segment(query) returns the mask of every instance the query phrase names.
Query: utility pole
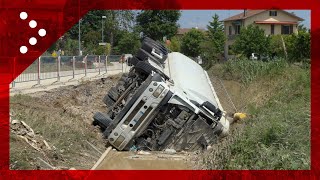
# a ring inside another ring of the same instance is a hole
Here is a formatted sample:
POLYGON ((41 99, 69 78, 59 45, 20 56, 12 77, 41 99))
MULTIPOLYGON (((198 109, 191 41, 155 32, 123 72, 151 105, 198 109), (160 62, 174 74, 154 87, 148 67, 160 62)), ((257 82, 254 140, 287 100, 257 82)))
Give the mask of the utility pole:
POLYGON ((102 44, 104 41, 104 32, 103 34, 104 28, 104 19, 106 19, 106 16, 102 16, 102 44))
POLYGON ((81 28, 80 30, 81 22, 81 18, 79 21, 79 30, 78 41, 79 45, 78 43, 79 47, 79 56, 83 55, 82 54, 81 49, 81 28))

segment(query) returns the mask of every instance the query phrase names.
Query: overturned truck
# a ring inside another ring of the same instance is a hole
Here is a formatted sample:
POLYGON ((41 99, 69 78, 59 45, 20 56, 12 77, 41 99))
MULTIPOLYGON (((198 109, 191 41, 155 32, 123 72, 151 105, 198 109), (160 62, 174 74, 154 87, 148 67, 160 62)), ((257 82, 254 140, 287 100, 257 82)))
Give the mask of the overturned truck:
POLYGON ((221 106, 218 98, 207 74, 197 63, 184 55, 180 53, 174 52, 169 53, 167 49, 160 43, 149 38, 145 38, 137 54, 128 59, 128 63, 131 67, 129 73, 123 74, 116 86, 112 87, 102 101, 106 104, 108 109, 106 113, 98 112, 94 115, 94 125, 99 125, 103 131, 103 135, 113 147, 119 150, 129 150, 132 148, 144 150, 149 150, 160 151, 168 148, 177 150, 192 151, 204 149, 208 146, 213 144, 217 137, 225 136, 228 132, 229 127, 229 123, 221 106))

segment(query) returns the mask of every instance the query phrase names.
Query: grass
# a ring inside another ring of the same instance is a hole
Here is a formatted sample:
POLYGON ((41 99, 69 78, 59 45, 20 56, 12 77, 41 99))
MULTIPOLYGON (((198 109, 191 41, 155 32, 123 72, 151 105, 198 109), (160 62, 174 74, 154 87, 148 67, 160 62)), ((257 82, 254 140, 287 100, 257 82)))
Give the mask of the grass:
MULTIPOLYGON (((260 86, 260 92, 270 88, 269 98, 261 104, 251 101, 247 106, 245 112, 249 114, 249 118, 232 126, 237 126, 241 125, 241 130, 236 129, 226 140, 219 150, 210 152, 203 157, 203 163, 206 169, 310 169, 310 68, 307 66, 299 66, 282 61, 268 62, 241 60, 239 61, 232 61, 218 66, 216 72, 223 72, 216 74, 222 78, 236 80, 245 84, 244 89, 248 91, 254 86, 260 86)), ((252 99, 260 93, 258 89, 247 97, 252 99)))
POLYGON ((268 75, 272 77, 279 76, 288 65, 288 64, 284 59, 280 59, 272 61, 265 62, 259 61, 253 61, 245 59, 238 59, 236 60, 231 60, 224 63, 222 68, 224 76, 231 76, 233 80, 239 80, 244 83, 247 84, 249 83, 258 77, 260 77, 268 75))

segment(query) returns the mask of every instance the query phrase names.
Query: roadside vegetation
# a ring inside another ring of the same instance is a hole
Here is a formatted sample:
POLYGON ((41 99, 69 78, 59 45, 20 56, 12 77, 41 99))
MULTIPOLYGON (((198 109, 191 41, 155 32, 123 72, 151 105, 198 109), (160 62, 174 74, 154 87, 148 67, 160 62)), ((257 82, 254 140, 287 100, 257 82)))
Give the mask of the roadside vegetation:
POLYGON ((198 168, 207 169, 310 169, 310 69, 309 64, 303 63, 289 63, 284 60, 265 62, 242 59, 230 61, 224 64, 216 64, 210 71, 211 75, 219 77, 225 83, 231 82, 235 86, 239 86, 239 90, 234 91, 230 88, 230 94, 236 105, 240 111, 248 114, 248 118, 242 121, 236 123, 231 127, 231 135, 217 144, 218 148, 206 153, 202 158, 198 168))

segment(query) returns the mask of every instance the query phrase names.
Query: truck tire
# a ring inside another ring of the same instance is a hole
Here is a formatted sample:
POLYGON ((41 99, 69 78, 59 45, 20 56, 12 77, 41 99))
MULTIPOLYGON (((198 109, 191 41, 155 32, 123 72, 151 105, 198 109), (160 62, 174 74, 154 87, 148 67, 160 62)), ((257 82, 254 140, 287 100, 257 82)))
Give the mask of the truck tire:
POLYGON ((147 42, 145 43, 150 43, 157 46, 158 47, 168 53, 168 51, 166 47, 162 44, 150 38, 146 37, 143 41, 143 43, 147 42))
POLYGON ((113 99, 115 101, 117 101, 118 97, 119 99, 119 94, 116 87, 111 87, 111 88, 108 93, 109 97, 113 99))
POLYGON ((99 112, 95 113, 95 114, 93 118, 94 119, 93 123, 94 125, 98 125, 102 128, 100 129, 106 129, 110 124, 111 122, 112 124, 112 120, 106 115, 100 112, 99 112))
POLYGON ((114 100, 110 98, 108 94, 107 93, 103 99, 103 101, 107 106, 107 108, 111 107, 111 105, 112 107, 115 102, 114 100))
POLYGON ((159 51, 164 55, 167 55, 168 54, 168 50, 162 45, 160 43, 154 42, 143 42, 142 46, 141 48, 145 50, 150 53, 151 53, 151 52, 153 48, 159 51))
POLYGON ((138 52, 137 57, 145 58, 149 56, 156 58, 161 64, 163 64, 167 58, 167 53, 168 55, 167 49, 165 47, 161 47, 158 45, 151 42, 146 42, 144 43, 143 43, 141 48, 139 48, 143 50, 147 53, 142 53, 140 49, 138 52), (162 54, 162 58, 157 57, 152 54, 151 53, 154 48, 157 54, 162 54), (148 55, 144 55, 144 54, 148 53, 148 55))
POLYGON ((128 60, 128 65, 131 66, 133 65, 134 67, 140 60, 138 58, 134 57, 130 57, 128 60))
POLYGON ((162 66, 163 62, 162 64, 163 61, 156 57, 152 55, 146 51, 140 48, 138 52, 137 53, 137 59, 138 57, 141 61, 145 61, 145 62, 149 60, 155 63, 160 66, 162 66))
POLYGON ((136 71, 137 71, 144 74, 148 75, 152 73, 152 72, 155 68, 153 66, 146 62, 140 61, 135 67, 136 71))

